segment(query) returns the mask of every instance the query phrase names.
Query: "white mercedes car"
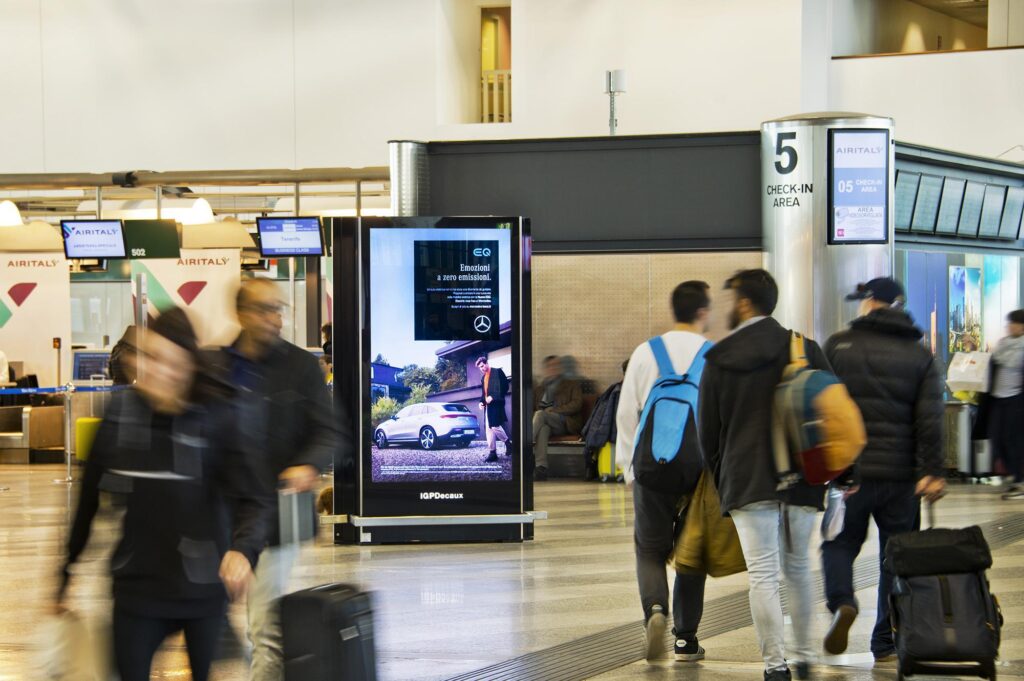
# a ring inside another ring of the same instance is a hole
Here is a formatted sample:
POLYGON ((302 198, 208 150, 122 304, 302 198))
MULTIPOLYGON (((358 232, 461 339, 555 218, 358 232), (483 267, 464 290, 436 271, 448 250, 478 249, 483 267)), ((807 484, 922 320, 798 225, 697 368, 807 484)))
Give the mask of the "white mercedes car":
POLYGON ((374 433, 374 440, 379 449, 384 449, 393 444, 418 444, 423 450, 431 450, 442 445, 465 446, 479 437, 479 425, 477 417, 464 405, 451 403, 423 403, 405 407, 390 419, 379 424, 374 433))

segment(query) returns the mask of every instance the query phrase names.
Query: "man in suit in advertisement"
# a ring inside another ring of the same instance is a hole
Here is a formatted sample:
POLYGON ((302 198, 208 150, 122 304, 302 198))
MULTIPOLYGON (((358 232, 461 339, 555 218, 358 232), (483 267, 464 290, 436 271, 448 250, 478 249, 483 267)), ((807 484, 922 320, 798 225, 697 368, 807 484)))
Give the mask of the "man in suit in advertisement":
POLYGON ((484 463, 498 462, 496 447, 499 439, 505 443, 505 450, 506 456, 511 456, 511 440, 504 427, 507 421, 505 409, 506 397, 509 391, 509 381, 502 369, 490 367, 487 357, 482 356, 477 358, 475 365, 483 376, 481 387, 481 396, 480 409, 485 412, 485 428, 489 453, 484 463))

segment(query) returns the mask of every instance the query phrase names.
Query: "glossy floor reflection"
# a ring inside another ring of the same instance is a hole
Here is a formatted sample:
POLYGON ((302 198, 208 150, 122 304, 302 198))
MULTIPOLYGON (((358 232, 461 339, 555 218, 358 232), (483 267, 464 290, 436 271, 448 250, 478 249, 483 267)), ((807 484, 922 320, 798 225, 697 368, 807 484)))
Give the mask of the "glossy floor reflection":
MULTIPOLYGON (((381 680, 441 680, 640 620, 641 614, 635 587, 632 548, 632 509, 629 493, 623 486, 549 481, 537 485, 537 508, 549 511, 550 519, 540 524, 535 541, 522 544, 425 545, 372 547, 335 547, 327 541, 305 549, 294 575, 293 589, 340 580, 374 591, 381 680)), ((56 466, 4 466, 0 468, 0 485, 11 489, 0 494, 0 573, 4 580, 0 600, 0 681, 40 678, 32 669, 32 649, 54 590, 70 500, 66 488, 51 482, 60 473, 56 466)), ((699 665, 637 663, 596 676, 602 679, 760 678, 760 666, 752 626, 704 640, 709 659, 699 665)), ((1024 544, 1015 544, 998 551, 991 581, 1006 614, 1001 675, 1011 677, 1022 673, 1024 605, 1024 544)), ((113 542, 113 517, 98 526, 70 593, 70 603, 81 612, 99 616, 109 607, 104 559, 113 542)), ((939 507, 940 524, 955 526, 984 522, 1024 512, 1024 502, 1002 502, 987 487, 959 486, 939 507)), ((863 610, 855 626, 848 657, 831 661, 845 666, 821 668, 821 676, 852 679, 895 678, 895 670, 870 670, 866 639, 873 617, 873 591, 859 593, 863 610)), ((188 679, 187 664, 180 641, 170 640, 157 659, 153 679, 188 679)), ((708 582, 707 600, 746 590, 745 574, 708 582)), ((238 661, 217 664, 214 679, 245 679, 244 666, 238 661)), ((822 635, 829 621, 822 604, 815 624, 822 635)), ((244 630, 244 613, 236 607, 231 614, 238 631, 244 630)), ((870 538, 864 554, 878 554, 870 538)))

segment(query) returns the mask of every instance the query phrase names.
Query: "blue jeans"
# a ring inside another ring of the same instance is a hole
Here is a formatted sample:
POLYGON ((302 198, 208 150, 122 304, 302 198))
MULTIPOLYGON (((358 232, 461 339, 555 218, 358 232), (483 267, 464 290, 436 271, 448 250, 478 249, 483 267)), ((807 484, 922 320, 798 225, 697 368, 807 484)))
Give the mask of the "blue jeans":
POLYGON ((827 608, 834 613, 840 606, 849 605, 857 608, 853 582, 853 564, 866 538, 869 526, 869 519, 873 517, 878 528, 880 560, 876 622, 871 639, 870 649, 877 656, 891 655, 895 647, 889 616, 889 596, 894 576, 885 570, 884 559, 885 547, 890 536, 919 528, 919 500, 915 493, 915 482, 908 481, 864 480, 857 493, 847 498, 844 529, 834 540, 822 543, 822 556, 827 608))

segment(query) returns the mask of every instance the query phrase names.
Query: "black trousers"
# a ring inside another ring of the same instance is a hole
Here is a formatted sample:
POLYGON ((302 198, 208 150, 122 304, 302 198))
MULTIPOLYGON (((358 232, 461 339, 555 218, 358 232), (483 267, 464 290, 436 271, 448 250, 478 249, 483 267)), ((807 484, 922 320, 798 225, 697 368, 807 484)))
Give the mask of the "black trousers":
POLYGON ((1007 398, 993 398, 990 407, 988 431, 993 462, 1001 459, 1009 474, 1013 476, 1015 482, 1024 482, 1024 395, 1007 398))
MULTIPOLYGON (((634 517, 634 533, 638 583, 645 621, 650 615, 652 606, 659 605, 664 613, 668 612, 669 591, 666 572, 666 562, 672 550, 677 531, 677 499, 672 495, 644 488, 638 484, 633 484, 634 517)), ((676 574, 673 592, 672 612, 674 625, 673 630, 677 638, 687 640, 694 638, 702 617, 706 574, 676 574)))
POLYGON ((870 641, 870 649, 877 657, 892 654, 895 646, 890 617, 889 598, 894 577, 886 568, 884 554, 889 537, 920 528, 920 499, 915 495, 915 481, 863 480, 858 491, 846 500, 844 528, 834 540, 824 542, 821 547, 827 608, 833 613, 842 605, 858 606, 854 590, 853 565, 866 539, 872 517, 878 529, 879 555, 880 565, 875 626, 870 641))
POLYGON ((115 605, 113 617, 113 636, 115 660, 121 681, 149 681, 153 657, 167 636, 180 631, 184 632, 193 681, 208 681, 211 664, 214 658, 224 615, 220 613, 213 616, 191 619, 172 619, 142 616, 125 611, 115 605))

